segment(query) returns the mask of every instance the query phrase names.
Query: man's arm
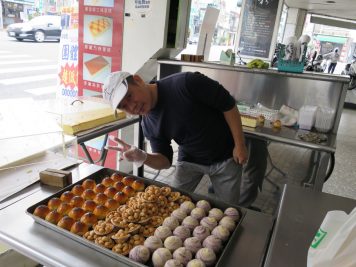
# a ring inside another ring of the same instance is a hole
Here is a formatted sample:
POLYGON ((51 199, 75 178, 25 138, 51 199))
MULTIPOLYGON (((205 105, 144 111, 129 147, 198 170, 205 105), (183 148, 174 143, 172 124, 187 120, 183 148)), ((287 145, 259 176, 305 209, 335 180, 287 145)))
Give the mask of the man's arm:
POLYGON ((225 112, 224 111, 224 116, 227 123, 228 124, 234 140, 235 146, 233 152, 233 156, 235 161, 238 163, 242 164, 246 163, 248 157, 244 139, 240 114, 236 106, 233 107, 233 108, 225 112))
POLYGON ((167 157, 162 154, 158 153, 147 153, 147 157, 144 163, 146 165, 154 169, 160 170, 161 169, 166 169, 170 168, 171 165, 169 159, 168 161, 167 157))

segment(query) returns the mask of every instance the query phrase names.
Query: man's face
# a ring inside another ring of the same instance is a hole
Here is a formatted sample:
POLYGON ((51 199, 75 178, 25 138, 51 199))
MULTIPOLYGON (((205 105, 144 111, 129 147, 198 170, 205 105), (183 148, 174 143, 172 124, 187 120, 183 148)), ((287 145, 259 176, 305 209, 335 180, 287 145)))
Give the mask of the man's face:
POLYGON ((150 89, 146 88, 146 84, 141 80, 142 81, 136 82, 133 84, 129 84, 127 93, 119 105, 118 108, 130 114, 135 115, 144 115, 148 113, 152 107, 152 101, 149 90, 150 89))

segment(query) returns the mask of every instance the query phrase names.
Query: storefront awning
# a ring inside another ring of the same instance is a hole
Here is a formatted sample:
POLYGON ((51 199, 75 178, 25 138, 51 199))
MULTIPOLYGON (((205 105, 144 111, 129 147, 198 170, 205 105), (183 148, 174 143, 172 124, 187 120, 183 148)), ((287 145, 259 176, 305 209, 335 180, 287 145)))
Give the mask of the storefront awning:
POLYGON ((320 41, 335 43, 338 43, 343 44, 347 41, 347 37, 341 37, 325 35, 316 35, 316 39, 320 41))

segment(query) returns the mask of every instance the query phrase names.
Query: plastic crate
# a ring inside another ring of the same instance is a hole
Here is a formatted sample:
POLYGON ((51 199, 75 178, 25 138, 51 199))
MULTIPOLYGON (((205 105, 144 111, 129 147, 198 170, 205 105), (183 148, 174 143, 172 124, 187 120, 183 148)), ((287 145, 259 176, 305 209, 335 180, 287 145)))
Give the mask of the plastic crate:
POLYGON ((278 63, 278 71, 287 72, 302 73, 304 69, 305 63, 306 48, 305 50, 304 48, 303 54, 303 58, 301 62, 298 60, 283 60, 283 59, 285 55, 285 45, 281 45, 279 50, 278 63))

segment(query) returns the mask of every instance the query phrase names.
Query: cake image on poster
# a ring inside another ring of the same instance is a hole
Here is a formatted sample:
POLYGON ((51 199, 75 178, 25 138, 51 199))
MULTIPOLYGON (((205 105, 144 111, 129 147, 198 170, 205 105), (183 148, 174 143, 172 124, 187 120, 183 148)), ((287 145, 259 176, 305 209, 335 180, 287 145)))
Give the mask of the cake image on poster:
POLYGON ((83 79, 85 80, 94 82, 99 83, 103 83, 106 77, 110 74, 112 61, 111 57, 108 57, 100 55, 87 53, 83 53, 83 79))
POLYGON ((114 0, 84 0, 84 5, 87 6, 95 6, 110 7, 114 7, 114 0))
POLYGON ((113 26, 113 20, 111 17, 92 15, 84 15, 84 25, 83 40, 85 44, 90 44, 110 47, 112 46, 113 26))
POLYGON ((89 27, 90 32, 94 38, 99 36, 111 28, 111 23, 109 19, 107 18, 101 18, 90 22, 89 27))
POLYGON ((110 64, 109 63, 103 56, 98 56, 88 61, 84 62, 84 64, 88 70, 90 74, 91 75, 93 76, 97 74, 110 64))

